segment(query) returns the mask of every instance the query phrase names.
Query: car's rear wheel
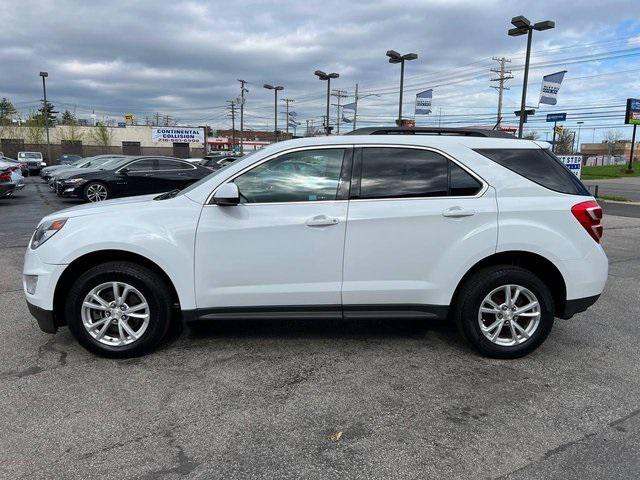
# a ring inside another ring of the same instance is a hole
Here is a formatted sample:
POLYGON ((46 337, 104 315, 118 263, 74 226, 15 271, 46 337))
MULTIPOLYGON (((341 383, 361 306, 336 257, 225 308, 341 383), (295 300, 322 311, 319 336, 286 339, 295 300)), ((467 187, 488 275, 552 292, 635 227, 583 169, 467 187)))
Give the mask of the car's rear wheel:
POLYGON ((100 182, 89 182, 84 188, 84 197, 86 201, 93 202, 97 202, 106 200, 109 198, 110 194, 108 187, 104 184, 100 182))
POLYGON ((551 331, 554 319, 554 306, 553 299, 548 287, 532 272, 518 267, 508 266, 498 266, 487 268, 477 272, 468 279, 461 288, 454 311, 459 330, 468 341, 484 355, 496 358, 516 358, 526 355, 541 345, 551 331))
POLYGON ((171 294, 163 279, 153 271, 132 262, 110 262, 93 267, 78 278, 69 291, 65 311, 67 323, 71 332, 84 347, 101 355, 113 357, 129 357, 143 354, 154 348, 166 334, 170 321, 170 304, 171 294))

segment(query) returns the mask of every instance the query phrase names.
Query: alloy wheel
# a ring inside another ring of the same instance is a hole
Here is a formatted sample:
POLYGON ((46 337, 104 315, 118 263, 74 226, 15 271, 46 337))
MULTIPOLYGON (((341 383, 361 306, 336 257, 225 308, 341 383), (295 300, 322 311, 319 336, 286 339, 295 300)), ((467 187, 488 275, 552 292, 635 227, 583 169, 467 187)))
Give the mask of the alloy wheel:
POLYGON ((84 327, 91 337, 100 343, 110 346, 119 346, 128 345, 137 341, 143 336, 149 324, 150 310, 147 301, 141 292, 134 287, 124 282, 113 281, 100 284, 92 289, 85 297, 82 305, 81 316, 84 327))
POLYGON ((528 289, 519 285, 509 284, 494 289, 482 300, 478 313, 478 321, 482 334, 492 343, 502 346, 512 346, 522 344, 529 340, 540 324, 541 314, 540 304, 536 296, 528 289))
POLYGON ((103 184, 95 183, 88 186, 86 193, 87 199, 92 202, 96 202, 106 200, 108 195, 107 189, 103 184))

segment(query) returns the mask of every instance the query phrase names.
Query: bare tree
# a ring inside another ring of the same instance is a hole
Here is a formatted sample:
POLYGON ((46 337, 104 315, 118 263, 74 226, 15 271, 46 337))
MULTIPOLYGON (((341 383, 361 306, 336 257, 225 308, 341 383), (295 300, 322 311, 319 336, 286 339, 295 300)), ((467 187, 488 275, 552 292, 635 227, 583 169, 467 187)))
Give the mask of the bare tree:
POLYGON ((24 126, 25 130, 25 138, 27 143, 34 144, 40 144, 44 143, 45 128, 44 121, 44 117, 36 113, 31 113, 24 126))
POLYGON ((624 135, 618 130, 608 130, 604 135, 604 140, 609 146, 609 151, 610 155, 620 155, 624 154, 624 135))
POLYGON ((91 133, 91 138, 95 143, 97 145, 102 146, 105 153, 107 153, 107 150, 111 142, 113 134, 110 128, 101 123, 98 123, 91 133))
POLYGON ((523 137, 525 139, 532 140, 536 140, 540 137, 539 136, 538 132, 532 131, 528 131, 523 137))
POLYGON ((568 155, 572 154, 573 143, 575 132, 567 129, 563 129, 560 133, 556 135, 555 153, 562 155, 568 155))
POLYGON ((80 127, 77 124, 73 123, 65 126, 62 126, 55 128, 57 137, 60 142, 65 141, 74 143, 82 141, 84 137, 84 133, 80 127))

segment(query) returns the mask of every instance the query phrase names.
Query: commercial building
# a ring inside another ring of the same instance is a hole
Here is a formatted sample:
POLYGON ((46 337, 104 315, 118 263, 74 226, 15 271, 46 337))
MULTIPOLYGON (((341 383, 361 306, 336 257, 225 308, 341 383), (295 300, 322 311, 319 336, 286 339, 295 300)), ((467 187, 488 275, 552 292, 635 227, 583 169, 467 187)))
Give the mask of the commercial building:
MULTIPOLYGON (((205 136, 204 127, 164 127, 129 125, 117 127, 99 126, 67 126, 58 125, 50 127, 51 160, 46 160, 53 165, 62 154, 75 154, 87 156, 109 153, 133 155, 165 155, 181 158, 200 157, 204 154, 205 136)), ((43 127, 13 126, 0 126, 0 150, 7 156, 15 158, 18 151, 40 151, 46 159, 47 154, 46 135, 43 127)))

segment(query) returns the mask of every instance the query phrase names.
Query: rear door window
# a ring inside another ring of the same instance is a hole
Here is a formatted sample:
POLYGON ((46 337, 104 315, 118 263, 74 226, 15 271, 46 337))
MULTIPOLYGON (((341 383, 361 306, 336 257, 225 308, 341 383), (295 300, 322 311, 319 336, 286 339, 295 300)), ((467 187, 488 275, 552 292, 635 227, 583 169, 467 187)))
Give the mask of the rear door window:
POLYGON ((368 199, 428 197, 446 196, 448 192, 447 169, 447 158, 432 151, 406 148, 376 147, 362 148, 361 182, 359 199, 368 199))
POLYGON ((544 187, 557 192, 576 195, 591 195, 582 183, 553 153, 546 149, 539 149, 475 149, 476 152, 492 160, 506 168, 544 187))

